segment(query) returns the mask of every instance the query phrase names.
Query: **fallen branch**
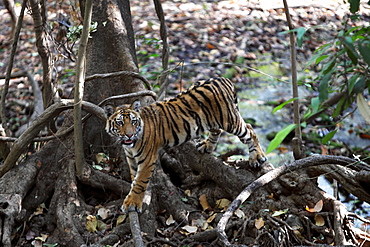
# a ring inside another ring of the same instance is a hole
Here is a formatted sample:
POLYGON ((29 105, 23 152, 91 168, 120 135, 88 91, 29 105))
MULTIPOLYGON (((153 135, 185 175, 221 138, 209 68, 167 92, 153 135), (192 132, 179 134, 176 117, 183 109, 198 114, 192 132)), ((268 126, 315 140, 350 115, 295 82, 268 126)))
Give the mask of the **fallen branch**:
POLYGON ((239 207, 252 193, 254 191, 263 186, 267 184, 278 177, 289 172, 299 169, 308 168, 306 167, 327 164, 333 164, 346 165, 358 163, 359 162, 346 157, 326 155, 324 156, 318 155, 296 160, 290 164, 284 165, 268 172, 263 175, 256 180, 245 188, 234 200, 229 206, 219 222, 217 226, 217 232, 220 240, 224 246, 231 246, 231 244, 228 240, 227 236, 225 232, 226 225, 229 219, 239 207))

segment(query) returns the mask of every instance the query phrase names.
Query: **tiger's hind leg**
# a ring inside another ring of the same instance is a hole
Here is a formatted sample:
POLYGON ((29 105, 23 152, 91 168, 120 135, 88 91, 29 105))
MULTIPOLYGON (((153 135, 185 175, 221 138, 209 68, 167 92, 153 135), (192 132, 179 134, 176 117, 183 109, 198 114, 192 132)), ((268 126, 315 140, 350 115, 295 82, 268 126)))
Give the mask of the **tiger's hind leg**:
POLYGON ((243 131, 242 132, 238 134, 238 136, 241 142, 248 145, 249 151, 249 162, 250 166, 255 168, 266 161, 267 159, 265 154, 258 140, 258 138, 250 124, 246 124, 243 120, 242 124, 243 128, 242 126, 243 131))
POLYGON ((219 137, 221 133, 221 129, 211 129, 209 134, 208 138, 202 141, 197 143, 196 146, 197 148, 200 153, 210 153, 214 151, 216 147, 219 137))

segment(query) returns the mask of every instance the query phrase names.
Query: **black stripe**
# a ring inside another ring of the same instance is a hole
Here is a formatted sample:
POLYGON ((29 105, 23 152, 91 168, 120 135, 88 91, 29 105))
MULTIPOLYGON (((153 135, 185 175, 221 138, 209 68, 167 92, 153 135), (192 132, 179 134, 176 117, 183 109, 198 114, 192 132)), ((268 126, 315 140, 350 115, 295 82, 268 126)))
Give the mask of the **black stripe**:
MULTIPOLYGON (((210 122, 210 118, 212 115, 208 110, 206 107, 205 108, 203 102, 199 101, 196 96, 192 93, 189 93, 189 96, 200 106, 203 113, 204 113, 206 122, 207 122, 207 126, 210 127, 212 126, 212 122, 210 122), (207 109, 207 111, 205 110, 207 109)), ((201 120, 202 122, 202 119, 201 120)))

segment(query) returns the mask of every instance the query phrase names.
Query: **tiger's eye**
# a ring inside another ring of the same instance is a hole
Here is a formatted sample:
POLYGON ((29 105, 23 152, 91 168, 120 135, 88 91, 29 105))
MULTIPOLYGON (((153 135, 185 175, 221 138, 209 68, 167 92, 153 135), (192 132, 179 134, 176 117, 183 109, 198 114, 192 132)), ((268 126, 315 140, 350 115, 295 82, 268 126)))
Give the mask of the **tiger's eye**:
POLYGON ((124 125, 123 121, 119 120, 116 120, 116 124, 120 126, 123 126, 124 125))

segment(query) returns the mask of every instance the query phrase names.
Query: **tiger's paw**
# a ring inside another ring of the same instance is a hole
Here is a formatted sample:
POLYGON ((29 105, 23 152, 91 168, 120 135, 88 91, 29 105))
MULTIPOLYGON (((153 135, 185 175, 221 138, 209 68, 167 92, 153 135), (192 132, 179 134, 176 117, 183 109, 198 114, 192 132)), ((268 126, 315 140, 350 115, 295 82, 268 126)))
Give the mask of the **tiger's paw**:
POLYGON ((267 158, 264 152, 259 152, 253 151, 255 152, 251 152, 249 158, 249 163, 250 167, 255 168, 259 168, 263 163, 267 161, 267 158))
POLYGON ((143 212, 142 211, 142 206, 143 198, 139 196, 133 196, 130 192, 126 197, 122 205, 121 210, 125 213, 127 214, 128 212, 135 211, 139 213, 143 212))
POLYGON ((202 141, 197 143, 196 144, 197 150, 201 153, 212 153, 215 148, 215 145, 212 145, 209 141, 205 140, 202 141))

